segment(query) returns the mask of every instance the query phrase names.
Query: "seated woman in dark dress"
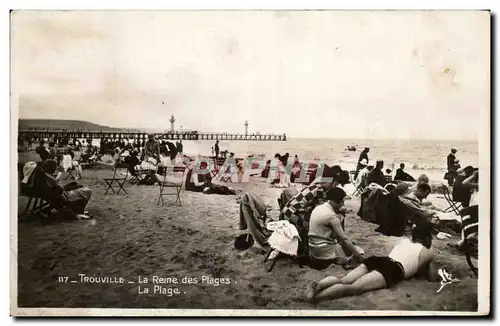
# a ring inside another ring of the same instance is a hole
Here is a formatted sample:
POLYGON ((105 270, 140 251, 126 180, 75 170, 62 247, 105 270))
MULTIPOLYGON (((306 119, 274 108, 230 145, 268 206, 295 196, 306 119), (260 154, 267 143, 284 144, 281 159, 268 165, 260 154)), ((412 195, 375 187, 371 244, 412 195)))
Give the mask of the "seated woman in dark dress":
POLYGON ((212 184, 212 178, 207 168, 208 165, 203 161, 200 165, 199 171, 206 170, 206 173, 198 173, 192 163, 188 168, 186 176, 185 189, 187 191, 199 192, 203 192, 207 194, 214 194, 233 195, 237 193, 234 190, 224 185, 212 184))

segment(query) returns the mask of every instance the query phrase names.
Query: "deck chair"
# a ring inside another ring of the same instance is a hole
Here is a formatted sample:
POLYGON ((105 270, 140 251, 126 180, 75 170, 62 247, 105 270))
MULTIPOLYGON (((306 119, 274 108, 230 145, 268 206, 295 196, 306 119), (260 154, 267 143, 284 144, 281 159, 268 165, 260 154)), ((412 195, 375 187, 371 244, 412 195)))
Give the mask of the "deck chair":
POLYGON ((356 171, 350 171, 351 183, 355 186, 355 190, 352 192, 351 196, 356 197, 361 195, 364 189, 364 181, 359 184, 361 185, 356 186, 356 181, 354 177, 356 175, 356 171))
POLYGON ((163 179, 159 184, 159 195, 157 203, 158 206, 161 200, 162 206, 164 206, 164 202, 163 197, 169 195, 176 196, 176 204, 182 205, 180 196, 184 182, 186 170, 186 166, 169 166, 164 168, 163 175, 163 179), (175 191, 172 193, 166 193, 164 190, 168 188, 174 188, 175 191), (169 173, 170 169, 173 173, 169 173))
POLYGON ((142 172, 139 170, 134 169, 133 171, 130 171, 130 176, 131 176, 129 180, 128 180, 130 184, 138 184, 143 179, 142 172))
POLYGON ((67 199, 62 194, 59 188, 55 188, 48 183, 45 174, 41 168, 37 167, 33 174, 33 186, 31 190, 31 195, 35 200, 35 204, 29 214, 43 217, 46 219, 50 218, 52 210, 55 210, 59 212, 63 211, 68 213, 75 218, 77 215, 68 205, 67 199), (36 200, 38 197, 38 203, 36 200))
POLYGON ((60 161, 59 163, 61 167, 67 174, 65 178, 65 180, 72 179, 70 180, 74 180, 76 179, 74 173, 76 172, 75 168, 73 164, 73 159, 69 154, 65 154, 60 156, 60 161))
POLYGON ((442 184, 441 188, 442 188, 443 193, 444 197, 448 203, 449 207, 443 211, 447 213, 453 211, 456 215, 460 215, 460 209, 462 208, 462 204, 454 201, 447 185, 442 184))
POLYGON ((224 166, 225 162, 225 159, 223 158, 215 157, 213 158, 214 162, 214 167, 211 173, 212 178, 214 178, 218 176, 220 172, 220 169, 224 166))
POLYGON ((129 165, 129 171, 131 178, 129 179, 129 183, 132 184, 137 184, 141 181, 143 180, 143 176, 144 172, 140 165, 140 164, 137 165, 131 168, 129 165))
POLYGON ((122 189, 125 194, 128 194, 124 187, 125 182, 127 181, 128 173, 129 173, 128 168, 128 164, 118 163, 113 166, 113 174, 112 178, 103 178, 107 185, 108 186, 104 194, 105 196, 110 189, 114 194, 119 194, 122 189), (115 183, 118 189, 116 192, 113 186, 115 183))
POLYGON ((24 175, 24 168, 25 164, 18 162, 17 166, 18 172, 18 194, 23 197, 27 197, 28 199, 27 203, 23 211, 22 210, 22 215, 35 215, 39 208, 43 206, 43 201, 37 193, 35 193, 33 184, 34 180, 35 170, 27 181, 27 183, 23 183, 24 175))
MULTIPOLYGON (((34 187, 29 183, 31 182, 25 183, 20 182, 20 195, 29 198, 24 209, 21 215, 28 216, 37 216, 43 211, 48 208, 49 203, 45 201, 39 193, 35 191, 34 187)), ((34 175, 30 178, 30 179, 34 178, 34 175)))
POLYGON ((27 197, 28 201, 24 209, 23 214, 24 215, 32 216, 37 215, 47 207, 47 202, 43 200, 41 196, 37 193, 33 187, 31 187, 27 184, 21 184, 21 196, 27 197))
POLYGON ((460 214, 462 223, 462 228, 464 240, 464 247, 467 263, 477 278, 478 274, 478 270, 477 266, 472 263, 471 257, 473 257, 477 260, 478 251, 477 253, 478 220, 478 205, 474 205, 460 210, 460 214))
POLYGON ((231 165, 222 168, 226 171, 221 173, 220 172, 221 178, 219 179, 223 182, 231 182, 232 184, 232 178, 234 174, 235 174, 237 169, 236 166, 231 165))
POLYGON ((72 180, 76 180, 76 178, 74 174, 76 172, 75 167, 73 167, 69 168, 66 172, 67 172, 67 174, 65 178, 65 180, 71 179, 72 180))

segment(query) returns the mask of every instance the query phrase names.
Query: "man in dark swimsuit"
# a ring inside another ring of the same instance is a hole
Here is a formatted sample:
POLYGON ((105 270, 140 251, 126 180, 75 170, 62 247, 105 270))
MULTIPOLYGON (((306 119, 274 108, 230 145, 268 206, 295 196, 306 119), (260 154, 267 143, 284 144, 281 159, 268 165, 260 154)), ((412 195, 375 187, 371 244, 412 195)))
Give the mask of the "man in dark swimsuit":
POLYGON ((417 226, 412 231, 412 240, 405 238, 397 245, 393 249, 387 256, 372 256, 367 258, 356 268, 340 279, 331 275, 318 282, 312 282, 308 287, 305 294, 307 302, 315 302, 330 299, 337 299, 343 297, 358 295, 371 291, 391 287, 406 279, 410 279, 416 275, 426 276, 429 281, 439 281, 433 261, 434 257, 433 253, 430 249, 432 242, 432 236, 430 228, 417 226))

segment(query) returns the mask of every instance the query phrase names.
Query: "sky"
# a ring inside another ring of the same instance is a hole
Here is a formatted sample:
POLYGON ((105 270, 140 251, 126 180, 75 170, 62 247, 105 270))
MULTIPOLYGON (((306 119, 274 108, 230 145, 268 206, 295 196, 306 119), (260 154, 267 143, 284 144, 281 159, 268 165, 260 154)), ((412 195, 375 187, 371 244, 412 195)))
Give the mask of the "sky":
POLYGON ((244 123, 248 119, 250 132, 285 134, 289 137, 324 138, 368 138, 476 140, 482 123, 481 112, 488 112, 490 105, 490 18, 488 12, 475 11, 413 12, 377 11, 63 11, 15 11, 11 17, 11 87, 12 109, 19 111, 19 119, 66 119, 83 120, 114 127, 170 129, 170 115, 176 116, 176 128, 213 132, 244 132, 244 123))

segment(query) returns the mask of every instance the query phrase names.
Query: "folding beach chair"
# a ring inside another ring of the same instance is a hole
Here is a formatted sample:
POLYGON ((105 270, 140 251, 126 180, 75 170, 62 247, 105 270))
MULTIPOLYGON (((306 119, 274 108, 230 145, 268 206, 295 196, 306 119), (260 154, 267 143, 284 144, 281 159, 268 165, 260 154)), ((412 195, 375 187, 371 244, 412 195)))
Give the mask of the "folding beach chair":
POLYGON ((76 179, 74 174, 76 170, 73 164, 73 158, 68 154, 64 154, 60 156, 59 160, 59 164, 63 171, 67 173, 66 177, 65 175, 65 180, 72 179, 70 180, 74 180, 76 179), (64 163, 70 163, 70 165, 66 166, 65 167, 64 163))
POLYGON ((462 221, 462 228, 464 240, 464 246, 465 256, 467 260, 467 263, 476 277, 477 277, 478 271, 477 266, 472 263, 471 257, 474 257, 477 261, 478 249, 478 245, 477 241, 479 233, 479 205, 475 205, 460 210, 460 217, 462 221))
POLYGON ((232 182, 232 178, 233 176, 236 172, 236 167, 232 165, 231 165, 222 168, 226 171, 222 173, 221 172, 221 176, 220 180, 223 182, 232 182))
POLYGON ((140 164, 132 168, 129 167, 129 171, 131 178, 129 179, 129 183, 132 184, 137 184, 141 181, 143 180, 143 176, 144 172, 140 165, 140 164))
POLYGON ((364 189, 363 185, 364 183, 365 182, 361 182, 360 185, 356 186, 355 178, 354 177, 356 173, 356 171, 350 171, 351 183, 354 185, 355 189, 352 193, 352 194, 350 195, 355 197, 360 196, 364 189))
POLYGON ((28 198, 28 200, 24 209, 22 212, 22 215, 33 216, 38 215, 43 209, 47 207, 47 204, 35 190, 33 186, 33 180, 35 176, 35 172, 34 170, 27 183, 23 183, 24 173, 23 174, 24 163, 18 163, 19 183, 18 182, 19 190, 19 195, 28 198))
POLYGON ((214 167, 211 173, 212 178, 214 178, 218 176, 220 172, 221 167, 223 167, 225 163, 225 159, 223 158, 214 157, 213 159, 214 161, 214 167))
POLYGON ((23 212, 23 216, 36 216, 49 207, 49 204, 43 199, 41 195, 36 192, 34 188, 26 184, 21 184, 21 196, 27 197, 28 201, 23 212))
POLYGON ((55 189, 46 181, 44 172, 38 167, 37 167, 30 178, 33 178, 32 186, 25 187, 22 191, 26 196, 30 197, 27 205, 25 211, 29 216, 39 216, 45 219, 51 218, 50 217, 52 210, 68 212, 72 216, 77 216, 68 205, 66 197, 62 196, 59 188, 55 189), (33 198, 34 200, 34 205, 30 209, 30 203, 33 198))
POLYGON ((185 175, 186 171, 186 166, 169 166, 164 168, 163 175, 163 180, 159 184, 160 191, 157 203, 158 206, 161 200, 162 206, 164 206, 163 196, 170 195, 176 196, 176 204, 178 203, 181 207, 182 205, 180 196, 182 188, 184 184, 185 175), (166 193, 165 190, 167 188, 174 188, 175 192, 171 193, 166 193), (170 169, 174 172, 169 176, 168 170, 170 169))
POLYGON ((460 215, 460 210, 462 206, 462 204, 454 201, 447 185, 442 184, 441 188, 442 188, 443 193, 444 197, 450 206, 444 211, 447 212, 451 212, 453 211, 456 215, 460 215))
POLYGON ((464 239, 464 248, 467 262, 469 266, 475 275, 478 276, 478 268, 472 263, 471 256, 477 260, 478 250, 477 244, 478 228, 478 205, 474 205, 460 210, 460 214, 462 223, 462 228, 464 239))
POLYGON ((106 195, 110 189, 114 194, 119 194, 122 189, 125 194, 128 194, 124 187, 125 182, 127 181, 128 173, 129 173, 128 169, 128 165, 123 163, 119 163, 114 165, 113 170, 113 174, 112 178, 105 178, 103 179, 106 183, 108 187, 105 192, 104 195, 106 195), (118 189, 115 193, 115 190, 112 185, 116 183, 118 189))
POLYGON ((65 180, 70 180, 68 179, 75 180, 76 180, 76 178, 74 174, 75 172, 76 174, 76 170, 74 166, 73 166, 67 170, 67 174, 65 178, 65 180))

